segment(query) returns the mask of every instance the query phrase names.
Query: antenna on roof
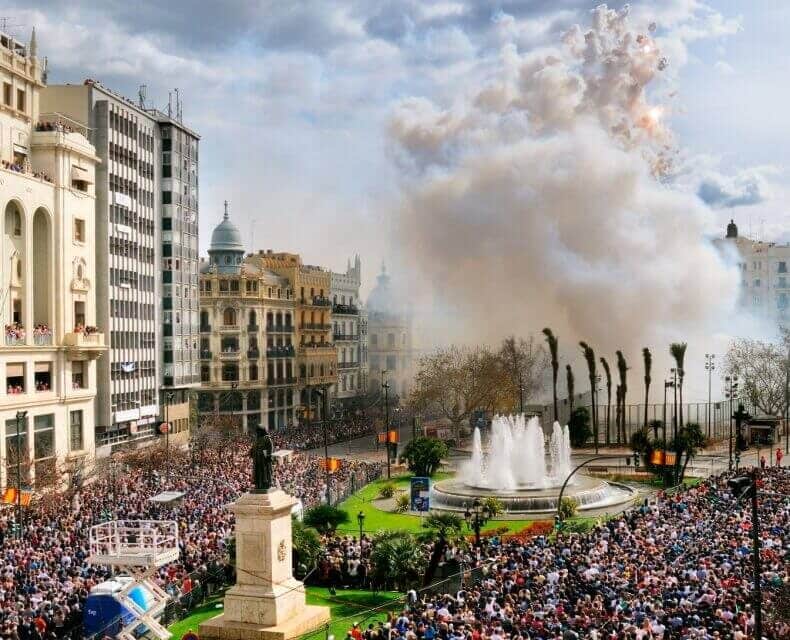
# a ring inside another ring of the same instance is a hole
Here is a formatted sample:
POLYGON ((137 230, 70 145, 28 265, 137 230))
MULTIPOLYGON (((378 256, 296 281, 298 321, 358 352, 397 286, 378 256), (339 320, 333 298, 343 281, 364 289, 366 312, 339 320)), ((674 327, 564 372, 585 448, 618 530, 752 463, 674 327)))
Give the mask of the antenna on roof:
POLYGON ((167 113, 168 117, 172 117, 172 92, 168 92, 168 100, 167 113))
POLYGON ((147 85, 143 84, 139 86, 138 93, 139 106, 141 109, 145 109, 145 103, 147 96, 147 85))
POLYGON ((177 119, 180 123, 180 114, 181 110, 179 92, 179 88, 174 88, 176 103, 175 108, 176 106, 176 121, 177 119))

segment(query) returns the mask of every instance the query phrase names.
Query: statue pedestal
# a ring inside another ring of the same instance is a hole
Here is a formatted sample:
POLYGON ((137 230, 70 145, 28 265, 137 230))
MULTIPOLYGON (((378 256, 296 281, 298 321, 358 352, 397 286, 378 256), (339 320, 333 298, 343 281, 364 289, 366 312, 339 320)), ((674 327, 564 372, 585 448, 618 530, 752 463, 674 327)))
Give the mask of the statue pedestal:
POLYGON ((232 508, 236 518, 236 561, 237 583, 227 591, 224 602, 224 613, 199 625, 199 635, 204 640, 286 640, 316 629, 330 620, 329 608, 306 605, 304 585, 292 576, 291 508, 298 501, 278 489, 272 489, 265 493, 249 493, 242 495, 232 508))

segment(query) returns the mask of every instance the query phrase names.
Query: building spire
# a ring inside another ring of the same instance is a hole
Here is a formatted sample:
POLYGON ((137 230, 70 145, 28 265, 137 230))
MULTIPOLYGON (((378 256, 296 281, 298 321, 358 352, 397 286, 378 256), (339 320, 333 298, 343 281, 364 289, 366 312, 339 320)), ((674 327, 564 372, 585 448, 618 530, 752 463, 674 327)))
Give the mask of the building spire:
POLYGON ((37 57, 37 41, 35 27, 33 27, 32 30, 29 45, 29 54, 31 58, 37 57))
POLYGON ((224 211, 223 220, 225 221, 229 220, 228 205, 229 204, 227 200, 225 200, 224 203, 224 211))

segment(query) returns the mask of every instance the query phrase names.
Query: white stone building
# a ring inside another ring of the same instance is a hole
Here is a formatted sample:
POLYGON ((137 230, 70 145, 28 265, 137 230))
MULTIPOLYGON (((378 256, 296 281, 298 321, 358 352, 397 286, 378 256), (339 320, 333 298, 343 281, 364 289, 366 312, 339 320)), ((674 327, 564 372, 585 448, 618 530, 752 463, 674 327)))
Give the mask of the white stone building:
POLYGON ((333 306, 332 316, 333 320, 333 339, 337 349, 338 365, 338 381, 333 395, 344 405, 351 406, 355 400, 364 396, 368 390, 367 335, 366 316, 360 302, 359 290, 361 282, 361 261, 357 254, 353 267, 349 259, 345 273, 332 272, 330 295, 333 306))
POLYGON ((0 219, 2 242, 0 261, 0 305, 6 334, 0 348, 0 375, 5 376, 0 389, 0 474, 3 486, 17 486, 17 471, 22 474, 22 484, 51 482, 57 474, 76 470, 94 453, 94 401, 97 386, 96 359, 105 351, 103 326, 96 321, 95 200, 95 167, 98 160, 84 127, 59 114, 55 103, 47 114, 40 107, 40 97, 45 85, 45 71, 38 57, 34 33, 27 47, 0 33, 0 72, 3 88, 0 104, 0 203, 5 214, 0 219))

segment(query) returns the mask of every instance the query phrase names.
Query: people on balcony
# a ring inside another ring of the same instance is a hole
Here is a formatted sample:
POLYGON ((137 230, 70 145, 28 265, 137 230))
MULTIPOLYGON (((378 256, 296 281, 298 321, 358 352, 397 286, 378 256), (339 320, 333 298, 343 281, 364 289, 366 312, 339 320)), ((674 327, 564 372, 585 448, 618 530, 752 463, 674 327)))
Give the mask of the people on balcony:
POLYGON ((74 328, 74 332, 86 336, 100 332, 96 326, 86 326, 81 323, 77 323, 74 328))
POLYGON ((8 385, 7 388, 7 394, 11 395, 24 393, 24 388, 20 385, 8 385))
POLYGON ((5 329, 6 343, 9 344, 24 342, 26 335, 24 326, 20 323, 16 322, 17 323, 6 324, 5 329))
POLYGON ((19 173, 26 174, 32 174, 36 178, 44 180, 51 183, 53 182, 52 178, 44 172, 40 171, 33 171, 31 170, 23 164, 2 160, 1 163, 3 168, 19 173))
POLYGON ((50 390, 50 386, 48 382, 42 381, 36 381, 35 385, 36 389, 37 392, 48 391, 50 390))
POLYGON ((48 131, 57 131, 65 133, 73 133, 74 129, 70 126, 60 121, 51 122, 47 121, 45 122, 40 122, 36 124, 35 129, 37 132, 48 131))

